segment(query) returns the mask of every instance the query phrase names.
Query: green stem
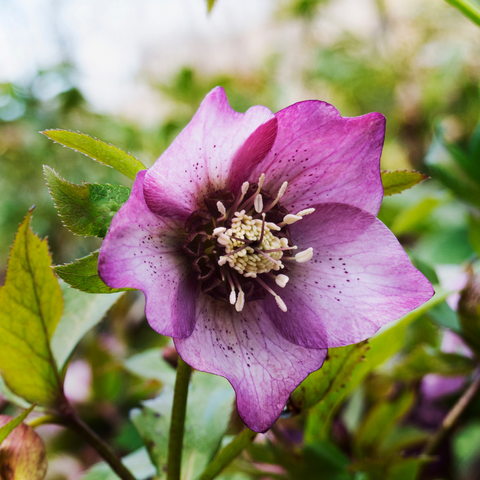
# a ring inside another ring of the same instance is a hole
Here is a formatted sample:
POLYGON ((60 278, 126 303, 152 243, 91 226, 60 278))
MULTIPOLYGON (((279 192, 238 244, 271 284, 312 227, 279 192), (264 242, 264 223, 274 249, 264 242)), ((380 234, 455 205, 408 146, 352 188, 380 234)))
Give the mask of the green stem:
POLYGON ((445 0, 450 4, 455 7, 459 10, 467 17, 473 22, 480 26, 480 9, 471 4, 468 0, 445 0))
POLYGON ((49 424, 54 424, 58 425, 65 424, 65 422, 61 416, 51 414, 47 414, 33 419, 27 422, 26 422, 30 427, 34 429, 42 425, 49 424))
POLYGON ((465 392, 446 416, 439 428, 431 438, 425 447, 422 453, 427 456, 431 455, 435 452, 449 432, 457 422, 461 415, 480 389, 480 375, 476 379, 465 392))
POLYGON ((120 459, 115 453, 111 447, 107 444, 81 420, 71 408, 69 410, 61 421, 66 425, 73 430, 80 436, 84 438, 98 453, 109 465, 112 470, 116 473, 121 480, 136 480, 132 473, 124 466, 120 459))
POLYGON ((245 447, 250 444, 257 434, 246 427, 241 433, 237 435, 234 439, 219 452, 206 469, 198 480, 209 480, 213 479, 240 454, 245 447))
POLYGON ((178 356, 178 363, 175 386, 171 420, 169 440, 168 450, 167 473, 167 480, 180 480, 182 452, 184 432, 184 428, 187 402, 188 388, 191 372, 191 367, 178 356))

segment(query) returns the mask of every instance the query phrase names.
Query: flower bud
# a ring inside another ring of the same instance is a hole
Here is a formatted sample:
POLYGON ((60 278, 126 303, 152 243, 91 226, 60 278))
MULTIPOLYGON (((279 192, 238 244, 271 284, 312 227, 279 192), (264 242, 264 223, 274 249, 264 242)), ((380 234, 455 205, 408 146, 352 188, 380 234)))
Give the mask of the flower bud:
MULTIPOLYGON (((46 450, 42 440, 32 428, 22 423, 16 427, 0 445, 0 478, 10 480, 43 480, 47 471, 47 467, 46 450)), ((12 420, 11 416, 0 415, 0 427, 12 420)))

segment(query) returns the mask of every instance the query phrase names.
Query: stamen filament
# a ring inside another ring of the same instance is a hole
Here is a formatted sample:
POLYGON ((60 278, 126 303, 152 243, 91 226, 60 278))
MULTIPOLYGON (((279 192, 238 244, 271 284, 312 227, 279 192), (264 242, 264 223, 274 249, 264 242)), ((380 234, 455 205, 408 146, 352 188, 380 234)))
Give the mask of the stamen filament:
POLYGON ((273 202, 263 211, 266 212, 267 212, 273 208, 283 196, 285 193, 288 186, 288 182, 286 181, 285 181, 280 188, 278 192, 277 196, 273 202))
POLYGON ((264 281, 259 278, 256 278, 257 282, 265 288, 265 290, 274 296, 277 304, 279 307, 283 312, 287 312, 287 307, 283 301, 264 281))

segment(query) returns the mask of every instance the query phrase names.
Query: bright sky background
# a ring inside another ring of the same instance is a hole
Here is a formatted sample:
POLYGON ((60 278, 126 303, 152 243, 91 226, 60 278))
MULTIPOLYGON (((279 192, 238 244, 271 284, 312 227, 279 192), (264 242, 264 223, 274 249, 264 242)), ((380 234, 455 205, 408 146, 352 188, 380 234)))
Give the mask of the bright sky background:
MULTIPOLYGON (((232 54, 229 44, 249 38, 249 32, 259 31, 271 18, 276 4, 275 0, 220 0, 210 16, 206 14, 206 0, 0 0, 0 82, 29 82, 37 70, 51 68, 65 59, 73 62, 79 75, 76 81, 88 99, 100 110, 114 111, 131 95, 142 95, 142 82, 138 78, 139 69, 147 64, 165 76, 175 73, 181 66, 203 62, 206 67, 214 70, 232 54)), ((53 95, 63 86, 51 81, 42 89, 45 96, 53 95)), ((250 55, 230 59, 225 66, 229 68, 235 64, 240 68, 250 55)))

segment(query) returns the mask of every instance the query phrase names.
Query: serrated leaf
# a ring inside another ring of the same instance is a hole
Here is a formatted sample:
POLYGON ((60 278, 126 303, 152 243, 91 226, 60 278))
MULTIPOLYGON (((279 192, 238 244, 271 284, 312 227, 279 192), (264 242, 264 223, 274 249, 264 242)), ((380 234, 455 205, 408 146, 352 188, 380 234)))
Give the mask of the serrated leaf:
MULTIPOLYGON (((145 448, 142 448, 122 458, 122 463, 130 470, 137 480, 146 480, 152 478, 155 474, 155 468, 152 464, 145 448)), ((81 480, 118 480, 119 478, 105 462, 100 462, 92 467, 85 475, 81 477, 81 480)))
POLYGON ((127 291, 133 289, 116 289, 108 287, 101 279, 98 274, 98 260, 99 252, 93 252, 92 254, 81 258, 69 264, 55 266, 54 269, 57 275, 65 282, 72 287, 83 292, 101 294, 127 291))
POLYGON ((44 172, 47 183, 56 208, 65 226, 75 234, 89 236, 105 237, 113 217, 130 196, 131 190, 125 186, 93 184, 86 183, 79 185, 66 181, 48 166, 44 166, 44 172))
POLYGON ((136 175, 139 171, 147 169, 140 161, 131 155, 112 145, 107 144, 97 139, 82 133, 78 133, 66 130, 53 129, 40 132, 54 141, 79 152, 99 162, 112 167, 131 179, 135 180, 136 175))
POLYGON ((339 389, 341 389, 348 380, 355 367, 362 359, 369 347, 366 341, 360 343, 343 347, 334 348, 330 348, 326 359, 321 369, 311 373, 291 395, 290 400, 290 406, 296 411, 301 411, 307 409, 320 402, 328 401, 328 396, 336 394, 339 389))
MULTIPOLYGON (((233 407, 234 393, 227 380, 221 377, 197 371, 192 376, 188 394, 184 442, 182 458, 182 480, 192 480, 200 475, 211 460, 218 449, 229 422, 231 412, 233 407)), ((157 468, 159 480, 165 479, 171 411, 173 399, 173 390, 166 387, 156 399, 145 402, 142 410, 134 410, 131 414, 132 420, 148 449, 151 458, 157 468)))
POLYGON ((25 420, 25 419, 33 409, 35 406, 34 404, 27 409, 15 418, 10 421, 1 427, 0 428, 0 445, 17 426, 25 420))
POLYGON ((62 389, 62 385, 50 346, 50 341, 60 319, 63 307, 62 292, 51 267, 51 261, 46 240, 40 240, 30 228, 31 210, 19 228, 11 251, 5 284, 0 291, 0 336, 2 343, 0 350, 0 371, 5 382, 12 392, 31 402, 46 406, 55 405, 62 389))
POLYGON ((110 295, 95 295, 83 293, 68 287, 68 285, 62 282, 62 288, 65 302, 64 311, 60 321, 56 329, 51 342, 51 347, 59 369, 61 370, 77 344, 90 329, 102 320, 106 313, 119 298, 123 293, 119 293, 110 295))
POLYGON ((381 171, 382 182, 384 190, 384 196, 388 196, 399 193, 414 186, 428 178, 429 177, 419 172, 406 170, 390 171, 381 171))

